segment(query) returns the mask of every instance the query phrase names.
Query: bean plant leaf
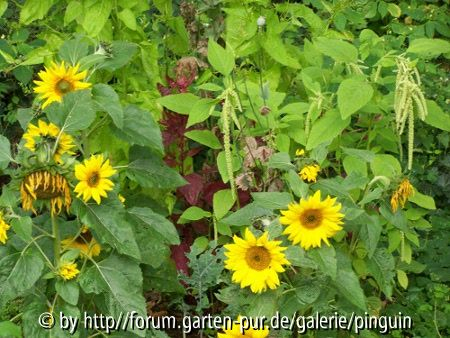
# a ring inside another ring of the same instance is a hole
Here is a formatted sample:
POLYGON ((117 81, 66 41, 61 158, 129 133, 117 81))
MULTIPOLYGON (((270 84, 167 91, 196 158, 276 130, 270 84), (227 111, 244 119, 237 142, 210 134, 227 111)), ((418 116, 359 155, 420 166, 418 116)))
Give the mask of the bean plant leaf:
POLYGON ((373 90, 372 86, 365 81, 360 80, 355 78, 349 78, 342 81, 338 89, 337 94, 338 107, 343 120, 346 119, 365 105, 371 100, 373 94, 373 90))

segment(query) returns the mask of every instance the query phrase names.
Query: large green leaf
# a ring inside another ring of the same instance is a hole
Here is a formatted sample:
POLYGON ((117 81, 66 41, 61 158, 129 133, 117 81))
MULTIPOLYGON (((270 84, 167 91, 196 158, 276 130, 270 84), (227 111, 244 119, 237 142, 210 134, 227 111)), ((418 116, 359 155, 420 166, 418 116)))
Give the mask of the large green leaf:
POLYGON ((22 336, 22 332, 21 327, 17 325, 10 321, 2 321, 4 322, 0 322, 0 337, 13 338, 21 338, 22 336))
POLYGON ((11 152, 10 143, 8 139, 2 135, 0 135, 0 170, 2 170, 6 168, 13 159, 11 155, 11 152))
POLYGON ((185 185, 187 182, 179 175, 177 171, 169 167, 158 157, 154 156, 152 159, 148 158, 138 159, 130 163, 126 172, 128 178, 139 183, 143 187, 153 188, 170 189, 179 187, 185 185))
POLYGON ((382 226, 380 225, 379 218, 375 216, 370 216, 366 214, 362 214, 358 219, 359 224, 361 224, 360 233, 359 231, 359 236, 364 243, 368 253, 368 257, 371 258, 376 250, 380 237, 382 229, 382 226))
POLYGON ((122 212, 113 205, 103 203, 99 205, 93 204, 81 204, 79 212, 79 216, 81 219, 88 227, 93 229, 96 236, 102 244, 108 244, 114 248, 120 253, 130 256, 137 259, 141 259, 139 249, 135 240, 132 227, 126 220, 122 212))
POLYGON ((116 70, 128 64, 133 57, 137 51, 137 44, 131 42, 125 41, 113 41, 111 45, 112 55, 108 57, 106 61, 99 65, 98 69, 105 69, 111 71, 116 70))
POLYGON ((423 194, 414 189, 414 192, 412 196, 410 196, 408 200, 417 205, 426 209, 433 210, 437 209, 436 208, 435 202, 433 198, 433 197, 426 195, 423 194))
POLYGON ((288 204, 292 202, 292 199, 290 194, 286 192, 255 192, 251 194, 251 195, 254 200, 255 204, 259 205, 261 207, 269 209, 287 209, 288 204))
POLYGON ((449 131, 450 133, 450 116, 449 112, 445 113, 442 109, 435 101, 427 100, 426 103, 427 101, 428 114, 425 119, 425 123, 445 131, 449 131))
POLYGON ((123 128, 120 130, 116 129, 118 136, 132 144, 135 144, 143 146, 147 146, 157 151, 162 154, 163 152, 162 138, 160 130, 157 124, 154 120, 150 112, 143 110, 138 107, 133 105, 129 105, 124 110, 123 128))
POLYGON ((411 53, 416 54, 423 58, 434 58, 442 54, 450 53, 450 42, 442 39, 419 38, 411 41, 409 48, 407 49, 407 53, 411 53))
POLYGON ((234 67, 234 58, 233 54, 229 49, 225 49, 218 44, 213 40, 209 38, 208 45, 208 53, 207 57, 210 64, 218 71, 223 75, 226 76, 230 74, 234 67))
POLYGON ((55 1, 56 0, 27 0, 23 6, 20 12, 20 23, 26 25, 27 25, 36 20, 42 19, 47 13, 55 1))
POLYGON ((232 207, 233 206, 235 202, 235 198, 233 198, 232 194, 230 189, 224 189, 216 192, 213 197, 213 203, 214 215, 218 221, 219 220, 222 219, 232 207))
POLYGON ((186 132, 185 131, 185 136, 199 143, 207 146, 212 149, 221 149, 222 147, 221 143, 217 137, 212 131, 208 130, 194 130, 186 132))
POLYGON ((274 214, 270 209, 264 208, 260 206, 255 203, 251 203, 246 205, 235 212, 224 218, 220 221, 223 223, 236 226, 240 226, 252 224, 255 219, 264 216, 270 216, 274 214))
POLYGON ((368 103, 371 99, 373 94, 373 90, 372 86, 365 81, 355 78, 349 78, 342 81, 338 89, 337 94, 337 98, 339 110, 343 120, 350 116, 361 108, 368 103))
POLYGON ((356 63, 358 58, 358 52, 357 48, 348 42, 336 39, 332 39, 323 37, 320 37, 315 40, 314 45, 324 54, 331 57, 336 61, 339 62, 356 63))
POLYGON ((92 106, 91 93, 87 90, 81 90, 68 93, 63 98, 62 104, 54 103, 49 106, 47 110, 47 115, 50 121, 54 123, 60 127, 61 131, 68 133, 86 129, 89 127, 94 120, 96 116, 92 106))
POLYGON ((0 259, 0 307, 8 301, 21 295, 32 287, 41 276, 44 265, 42 257, 39 253, 31 249, 24 250, 25 251, 6 256, 0 259))
MULTIPOLYGON (((141 316, 146 315, 145 299, 143 296, 142 284, 143 280, 141 270, 138 263, 126 257, 113 254, 112 255, 88 268, 79 278, 80 285, 85 293, 105 294, 106 302, 110 315, 116 318, 121 318, 126 312, 136 311, 141 316)), ((135 333, 142 337, 145 336, 145 332, 136 330, 135 333)))
POLYGON ((103 28, 107 21, 113 7, 113 2, 109 0, 88 0, 84 2, 84 19, 82 25, 85 30, 87 34, 93 37, 97 37, 97 36, 103 28))
POLYGON ((97 84, 92 87, 93 100, 98 110, 103 111, 109 114, 113 121, 115 125, 119 128, 123 128, 123 117, 124 113, 118 96, 112 87, 105 84, 97 84))
POLYGON ((78 63, 82 57, 87 56, 88 52, 88 47, 89 47, 88 43, 84 40, 78 39, 73 40, 69 40, 64 42, 59 51, 59 57, 63 60, 68 62, 69 64, 74 65, 78 63))
MULTIPOLYGON (((300 65, 296 58, 292 57, 288 52, 289 48, 287 48, 281 39, 281 37, 277 35, 269 35, 264 41, 263 46, 264 50, 276 61, 283 65, 296 69, 300 69, 300 65)), ((290 49, 294 48, 291 45, 290 49)))
POLYGON ((314 122, 307 142, 306 149, 310 150, 322 143, 334 139, 338 135, 348 126, 350 122, 350 118, 343 119, 337 110, 330 110, 321 118, 314 122))
POLYGON ((329 276, 334 280, 336 279, 337 271, 337 263, 336 254, 335 250, 333 246, 327 246, 323 245, 322 247, 313 249, 308 251, 308 255, 318 266, 320 270, 324 273, 329 276))
POLYGON ((367 261, 367 266, 370 273, 375 279, 380 288, 386 296, 387 298, 391 298, 393 289, 395 273, 395 264, 394 257, 384 248, 378 248, 375 252, 372 258, 367 261))
POLYGON ((157 102, 166 108, 172 111, 176 112, 180 114, 187 115, 196 105, 200 101, 199 97, 193 94, 189 93, 181 93, 179 94, 175 94, 164 96, 158 99, 157 102))
POLYGON ((401 174, 401 166, 398 160, 394 156, 387 154, 377 154, 371 163, 371 167, 372 171, 375 176, 385 176, 391 178, 395 178, 401 174))

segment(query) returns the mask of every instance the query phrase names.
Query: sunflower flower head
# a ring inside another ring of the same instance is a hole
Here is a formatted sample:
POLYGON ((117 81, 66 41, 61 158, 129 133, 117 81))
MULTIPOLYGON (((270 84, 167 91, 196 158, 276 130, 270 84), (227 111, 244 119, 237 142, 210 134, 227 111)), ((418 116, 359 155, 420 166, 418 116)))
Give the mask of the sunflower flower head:
POLYGON ((49 68, 45 67, 45 71, 40 71, 38 75, 40 79, 33 82, 37 85, 34 89, 34 92, 39 94, 41 99, 46 100, 43 104, 43 109, 53 102, 61 102, 64 95, 73 91, 89 88, 91 84, 83 81, 87 75, 87 71, 78 72, 79 68, 79 65, 71 66, 66 66, 63 60, 59 65, 53 62, 49 68))
MULTIPOLYGON (((266 338, 269 334, 269 330, 267 326, 263 328, 257 327, 251 327, 253 323, 250 318, 247 318, 239 316, 237 320, 228 328, 228 327, 223 328, 224 333, 218 333, 216 338, 266 338), (247 329, 243 328, 250 327, 247 329)), ((255 325, 257 322, 255 320, 255 325)))
POLYGON ((282 265, 290 265, 283 252, 286 248, 280 246, 281 241, 272 241, 268 239, 268 232, 265 232, 261 237, 256 238, 248 228, 246 228, 244 239, 234 236, 234 243, 225 245, 226 253, 225 268, 233 272, 232 281, 236 283, 240 283, 241 289, 250 286, 251 292, 260 293, 264 291, 268 288, 275 290, 280 283, 277 273, 285 271, 282 265))
POLYGON ((397 188, 393 193, 390 201, 391 207, 393 212, 396 212, 399 206, 404 207, 408 198, 414 194, 414 189, 412 185, 409 180, 405 177, 400 183, 397 188))
POLYGON ((89 229, 85 226, 83 226, 80 232, 79 236, 65 239, 61 241, 62 248, 65 250, 74 249, 78 249, 82 255, 89 257, 94 257, 99 255, 101 251, 101 247, 99 243, 95 239, 89 229))
POLYGON ((43 201, 49 201, 50 205, 50 210, 52 215, 59 214, 63 209, 64 206, 68 213, 71 202, 70 188, 66 179, 63 175, 56 173, 54 174, 46 170, 42 171, 37 171, 29 174, 21 181, 20 189, 22 204, 22 208, 25 210, 31 210, 36 213, 34 202, 38 200, 43 201))
POLYGON ((92 198, 100 205, 101 197, 107 197, 107 191, 113 190, 114 183, 109 178, 117 172, 115 171, 110 164, 108 158, 105 162, 103 155, 94 155, 82 163, 75 166, 75 176, 80 181, 76 186, 74 191, 78 194, 77 197, 81 196, 86 203, 92 198))
POLYGON ((6 223, 3 217, 3 213, 4 212, 0 211, 0 243, 5 244, 6 244, 7 238, 8 240, 7 231, 10 229, 10 225, 6 223))
POLYGON ((73 262, 66 262, 59 267, 58 273, 65 281, 75 278, 79 273, 80 272, 77 267, 77 264, 73 262))
POLYGON ((30 123, 27 128, 26 132, 23 134, 23 138, 26 142, 25 147, 33 152, 44 153, 44 158, 48 158, 47 154, 54 152, 54 160, 58 163, 62 163, 61 156, 66 153, 73 156, 74 152, 70 150, 75 147, 73 140, 71 136, 63 132, 53 123, 46 123, 45 121, 39 120, 37 126, 30 123), (56 142, 57 142, 56 148, 54 149, 56 142))
POLYGON ((281 210, 280 223, 287 226, 283 233, 287 235, 294 245, 299 243, 301 247, 307 250, 313 247, 320 247, 323 240, 329 246, 328 238, 333 236, 342 229, 341 224, 343 224, 342 219, 345 216, 339 212, 342 204, 336 203, 336 198, 330 198, 328 195, 325 200, 321 201, 321 193, 319 189, 313 196, 311 196, 307 199, 303 199, 298 203, 293 203, 288 206, 288 210, 281 210))
POLYGON ((318 174, 320 171, 321 170, 319 165, 315 164, 311 164, 313 165, 307 165, 303 167, 299 173, 300 177, 305 181, 312 182, 316 182, 318 174))
POLYGON ((295 155, 299 157, 302 156, 306 155, 305 154, 305 150, 301 148, 297 148, 299 149, 296 149, 295 155))

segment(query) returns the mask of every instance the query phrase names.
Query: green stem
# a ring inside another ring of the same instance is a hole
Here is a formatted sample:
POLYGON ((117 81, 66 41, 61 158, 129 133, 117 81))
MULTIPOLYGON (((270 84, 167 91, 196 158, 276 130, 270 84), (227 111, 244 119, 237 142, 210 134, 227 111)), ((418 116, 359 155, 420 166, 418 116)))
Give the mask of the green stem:
POLYGON ((51 216, 52 228, 54 240, 54 253, 55 267, 59 267, 60 255, 60 251, 61 247, 60 238, 59 228, 57 220, 57 216, 51 216))

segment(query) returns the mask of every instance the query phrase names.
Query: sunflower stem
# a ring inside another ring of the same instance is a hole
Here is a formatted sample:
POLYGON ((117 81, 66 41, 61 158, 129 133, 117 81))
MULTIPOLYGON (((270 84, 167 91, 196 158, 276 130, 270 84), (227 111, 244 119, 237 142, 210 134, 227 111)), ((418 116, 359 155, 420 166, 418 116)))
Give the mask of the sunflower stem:
POLYGON ((54 253, 55 267, 56 269, 59 265, 60 257, 60 247, 61 249, 60 237, 59 228, 57 220, 57 216, 53 215, 51 217, 53 235, 54 239, 54 253))

